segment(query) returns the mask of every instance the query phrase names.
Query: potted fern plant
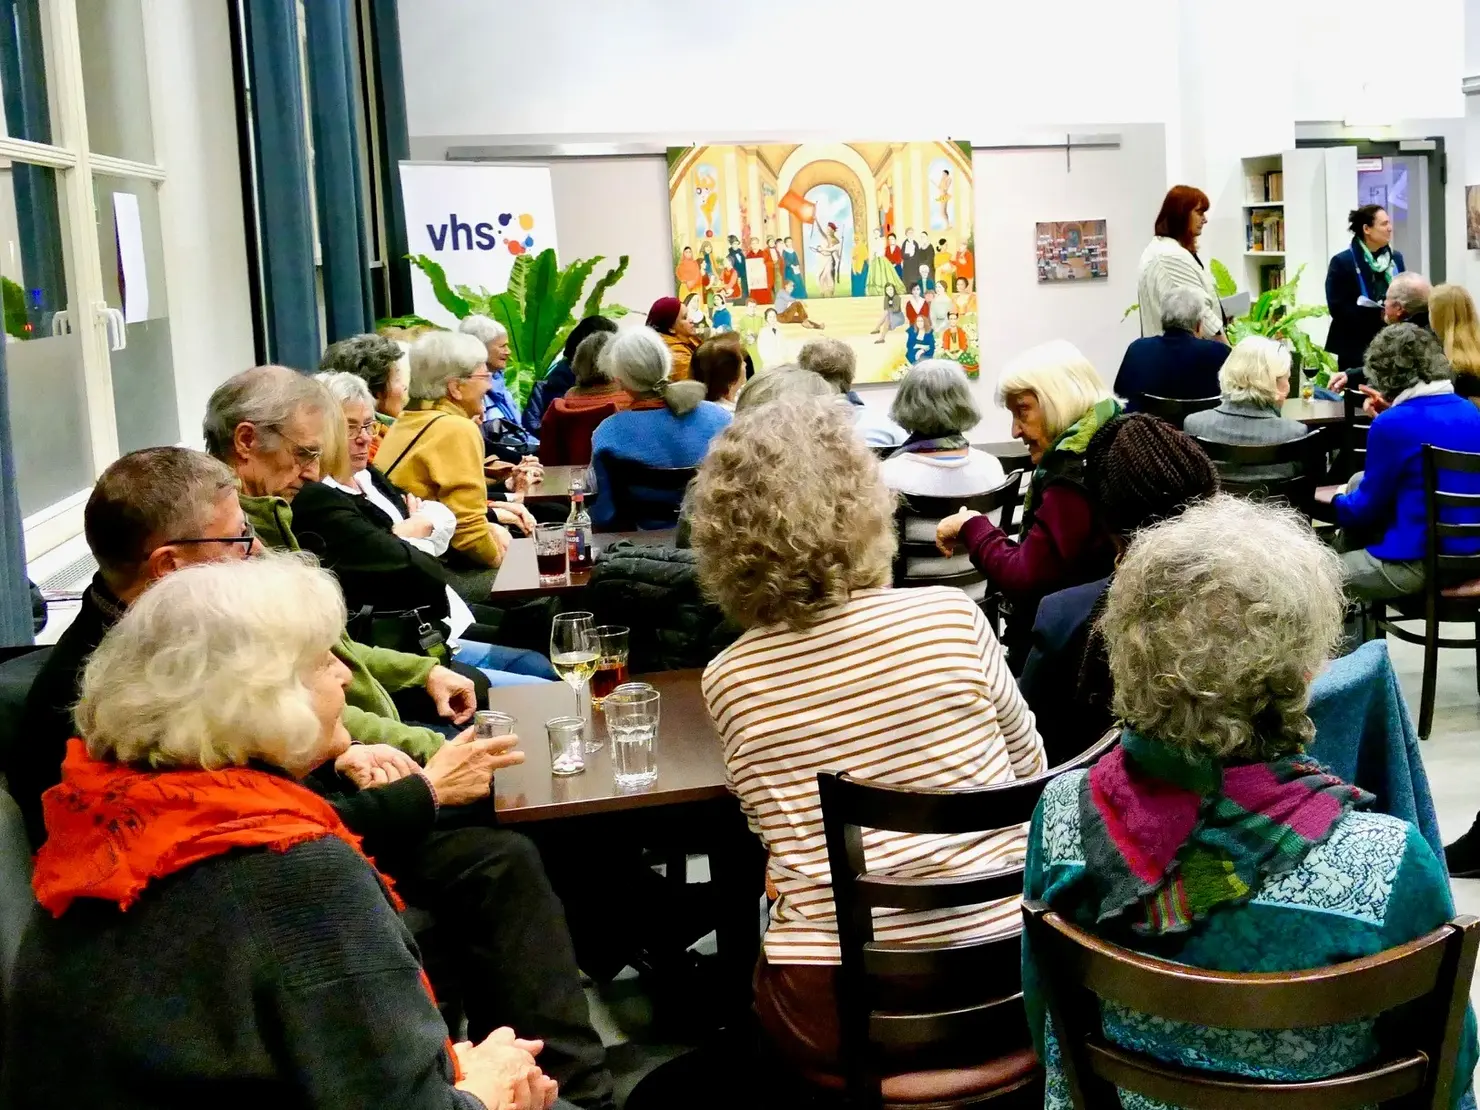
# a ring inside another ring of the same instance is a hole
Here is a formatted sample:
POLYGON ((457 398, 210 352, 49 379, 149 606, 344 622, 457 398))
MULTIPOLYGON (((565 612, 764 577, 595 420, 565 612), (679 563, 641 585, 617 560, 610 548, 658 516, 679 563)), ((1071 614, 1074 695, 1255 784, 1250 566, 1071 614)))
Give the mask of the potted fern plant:
POLYGON ((1314 340, 1298 325, 1301 321, 1330 315, 1326 305, 1308 304, 1296 305, 1298 283, 1305 267, 1301 265, 1290 280, 1261 294, 1251 306, 1247 314, 1232 321, 1228 326, 1228 339, 1233 345, 1248 335, 1260 335, 1279 341, 1290 349, 1292 357, 1292 384, 1298 384, 1302 368, 1317 387, 1324 387, 1337 369, 1337 358, 1314 340))

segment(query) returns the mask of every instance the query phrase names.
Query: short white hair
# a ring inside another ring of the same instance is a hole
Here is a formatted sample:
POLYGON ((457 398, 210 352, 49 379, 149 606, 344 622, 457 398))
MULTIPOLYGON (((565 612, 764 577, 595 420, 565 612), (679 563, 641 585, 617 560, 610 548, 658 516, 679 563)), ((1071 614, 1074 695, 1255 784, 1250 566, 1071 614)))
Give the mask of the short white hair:
POLYGON ((470 334, 437 330, 420 337, 413 343, 410 354, 410 368, 409 397, 415 401, 436 401, 444 397, 451 382, 469 377, 486 365, 488 356, 485 344, 470 334))
POLYGON ((1427 308, 1432 289, 1431 283, 1423 274, 1412 271, 1405 271, 1395 276, 1388 287, 1387 294, 1402 310, 1405 315, 1411 315, 1427 308))
POLYGON ((1187 286, 1174 286, 1163 298, 1161 306, 1161 317, 1163 328, 1192 332, 1198 327, 1206 301, 1203 292, 1187 286))
MULTIPOLYGON (((374 397, 365 381, 357 375, 349 372, 324 372, 315 375, 315 379, 325 386, 341 407, 348 404, 360 403, 369 406, 373 412, 375 405, 374 397)), ((390 374, 395 374, 394 363, 390 374)))
POLYGON ((458 328, 460 333, 472 336, 485 344, 496 341, 507 336, 507 329, 501 324, 486 315, 474 314, 461 319, 458 328))
POLYGON ((1057 439, 1099 402, 1113 396, 1087 358, 1071 343, 1065 340, 1054 340, 1035 347, 1015 357, 1004 367, 998 389, 998 401, 1005 404, 1018 394, 1033 393, 1044 416, 1046 432, 1050 440, 1057 439))
POLYGON ((1279 403, 1278 387, 1281 380, 1288 381, 1291 371, 1291 355, 1281 343, 1267 337, 1250 335, 1239 341, 1228 356, 1219 372, 1219 384, 1222 395, 1230 401, 1274 406, 1279 403))
POLYGON ((321 728, 305 678, 339 640, 346 622, 345 607, 336 580, 302 554, 276 553, 244 561, 203 563, 169 574, 147 589, 103 640, 84 670, 75 720, 92 757, 161 768, 217 768, 244 765, 256 758, 281 767, 297 762, 318 744, 321 728))

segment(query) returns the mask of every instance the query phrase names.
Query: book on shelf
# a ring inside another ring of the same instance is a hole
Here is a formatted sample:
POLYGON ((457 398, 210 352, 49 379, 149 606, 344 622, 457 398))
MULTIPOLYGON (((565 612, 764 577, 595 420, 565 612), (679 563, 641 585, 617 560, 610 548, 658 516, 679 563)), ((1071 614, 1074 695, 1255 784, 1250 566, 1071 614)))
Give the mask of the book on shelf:
POLYGON ((1246 192, 1252 204, 1279 202, 1283 202, 1283 171, 1276 170, 1259 173, 1246 174, 1246 192))
POLYGON ((1262 293, 1278 287, 1285 283, 1285 267, 1281 265, 1267 265, 1260 268, 1259 290, 1262 293))
POLYGON ((1253 252, 1271 251, 1283 252, 1285 248, 1284 223, 1283 217, 1277 212, 1257 209, 1250 212, 1246 228, 1246 250, 1253 252))

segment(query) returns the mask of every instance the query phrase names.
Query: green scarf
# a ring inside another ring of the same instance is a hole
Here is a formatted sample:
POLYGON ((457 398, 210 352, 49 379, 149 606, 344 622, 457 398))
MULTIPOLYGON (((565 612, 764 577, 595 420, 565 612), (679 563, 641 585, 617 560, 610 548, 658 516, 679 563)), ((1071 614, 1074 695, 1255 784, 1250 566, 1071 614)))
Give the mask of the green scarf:
POLYGON ((1025 495, 1023 508, 1025 525, 1034 506, 1035 492, 1043 486, 1054 468, 1051 460, 1056 454, 1082 456, 1094 434, 1110 420, 1122 412, 1122 405, 1113 397, 1108 397, 1098 402, 1054 441, 1037 464, 1025 495))
POLYGON ((1389 247, 1381 248, 1376 256, 1370 251, 1363 239, 1359 235, 1357 239, 1367 265, 1375 274, 1382 274, 1386 272, 1393 261, 1393 256, 1389 247))

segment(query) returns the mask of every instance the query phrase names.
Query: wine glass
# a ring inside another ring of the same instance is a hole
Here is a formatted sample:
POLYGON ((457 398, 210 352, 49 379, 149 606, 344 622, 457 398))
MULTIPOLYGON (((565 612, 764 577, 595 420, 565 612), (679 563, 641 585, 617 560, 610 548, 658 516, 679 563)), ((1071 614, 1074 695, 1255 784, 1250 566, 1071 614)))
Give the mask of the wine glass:
POLYGON ((599 648, 595 630, 593 613, 587 612, 569 612, 557 615, 552 623, 550 647, 551 662, 557 672, 576 692, 578 713, 584 721, 586 752, 598 751, 602 745, 592 725, 589 684, 597 664, 599 648))

